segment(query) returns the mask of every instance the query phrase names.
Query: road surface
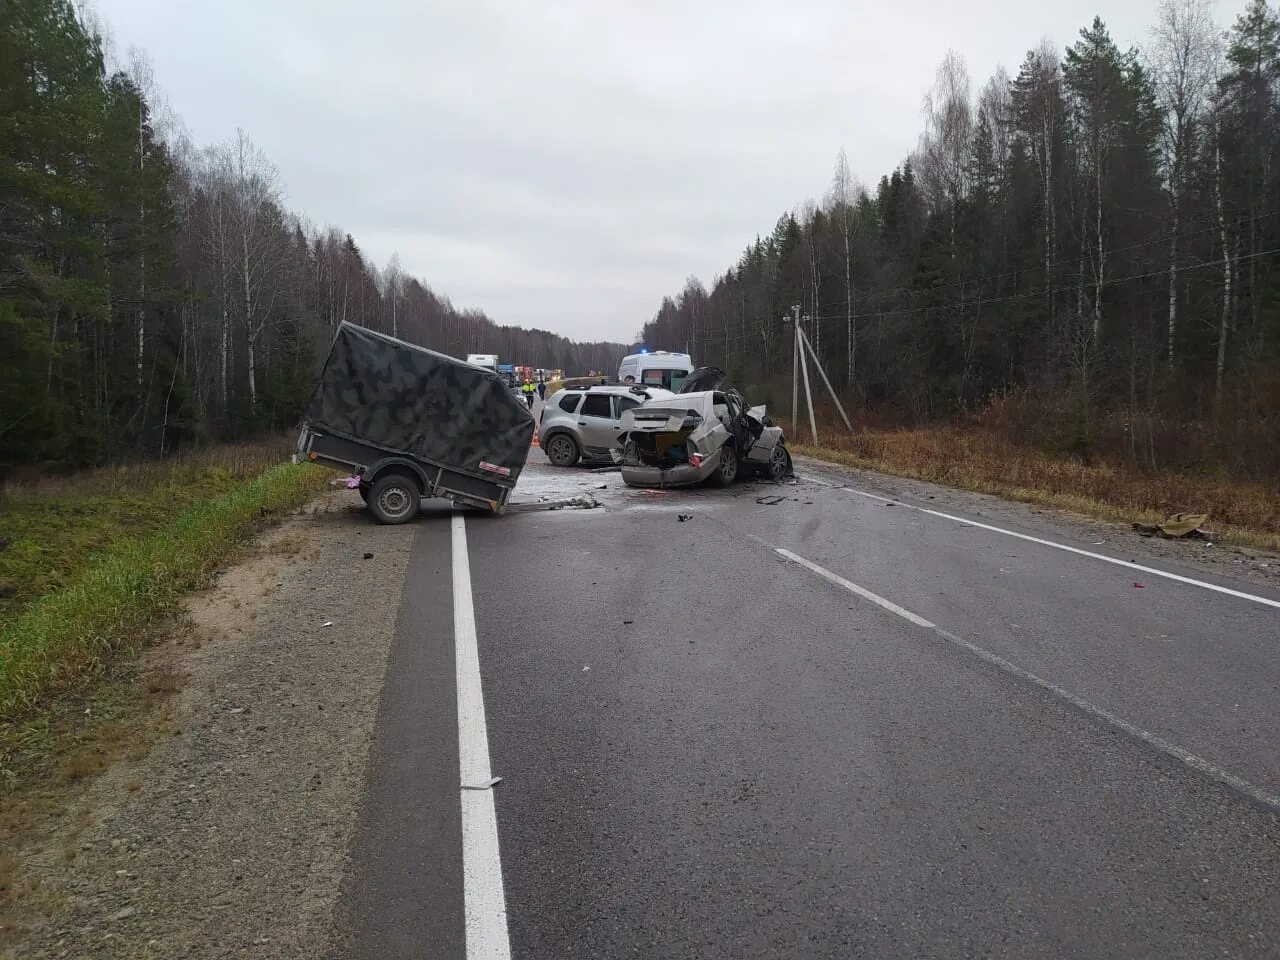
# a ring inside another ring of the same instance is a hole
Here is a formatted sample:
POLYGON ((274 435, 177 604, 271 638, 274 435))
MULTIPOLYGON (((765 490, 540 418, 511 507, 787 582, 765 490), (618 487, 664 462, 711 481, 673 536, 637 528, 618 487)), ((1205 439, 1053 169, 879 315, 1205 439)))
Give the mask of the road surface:
POLYGON ((626 490, 617 473, 552 470, 536 448, 517 492, 528 507, 501 519, 429 505, 411 530, 412 546, 341 919, 340 955, 371 958, 1278 957, 1280 946, 1280 590, 1125 552, 1035 511, 912 484, 913 496, 875 478, 804 464, 797 483, 672 492, 626 490), (537 509, 585 493, 600 501, 597 509, 537 509))

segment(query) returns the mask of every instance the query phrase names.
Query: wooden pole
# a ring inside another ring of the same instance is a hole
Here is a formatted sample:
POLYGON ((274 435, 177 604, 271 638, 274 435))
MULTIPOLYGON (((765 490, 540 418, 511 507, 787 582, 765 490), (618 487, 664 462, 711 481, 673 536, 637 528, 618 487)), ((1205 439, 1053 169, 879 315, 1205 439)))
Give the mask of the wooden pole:
POLYGON ((850 433, 854 432, 850 421, 820 362, 812 345, 806 335, 803 342, 813 360, 814 365, 831 395, 844 422, 850 433))
MULTIPOLYGON (((816 428, 816 422, 811 394, 807 362, 802 349, 800 355, 800 366, 804 385, 806 401, 808 405, 809 417, 814 447, 818 445, 818 436, 816 428)), ((797 347, 801 348, 805 341, 804 335, 797 322, 797 347)))
POLYGON ((798 427, 798 402, 799 368, 802 349, 799 338, 799 326, 796 322, 793 331, 793 378, 792 401, 792 436, 796 435, 798 427))

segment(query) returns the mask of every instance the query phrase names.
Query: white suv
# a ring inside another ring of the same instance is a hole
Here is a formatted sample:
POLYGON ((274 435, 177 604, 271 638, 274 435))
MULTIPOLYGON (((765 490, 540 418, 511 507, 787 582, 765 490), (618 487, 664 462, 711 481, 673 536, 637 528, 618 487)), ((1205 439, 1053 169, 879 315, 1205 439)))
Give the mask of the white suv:
POLYGON ((621 418, 623 413, 646 401, 671 398, 675 394, 662 388, 625 385, 598 385, 588 387, 563 389, 548 397, 542 409, 539 425, 539 441, 541 448, 554 466, 571 467, 581 461, 617 462, 615 454, 620 450, 621 418))

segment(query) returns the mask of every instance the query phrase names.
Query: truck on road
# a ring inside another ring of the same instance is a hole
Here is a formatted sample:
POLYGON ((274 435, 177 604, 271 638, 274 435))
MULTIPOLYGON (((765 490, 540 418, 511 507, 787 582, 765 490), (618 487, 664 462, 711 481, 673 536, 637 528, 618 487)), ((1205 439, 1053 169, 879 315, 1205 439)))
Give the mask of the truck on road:
POLYGON ((371 513, 380 523, 404 523, 416 517, 423 497, 439 497, 502 514, 528 456, 534 430, 534 419, 525 404, 513 396, 497 372, 345 322, 339 328, 305 415, 297 445, 300 458, 351 472, 371 513))
POLYGON ((468 354, 466 362, 470 364, 497 371, 499 366, 497 355, 483 354, 468 354))

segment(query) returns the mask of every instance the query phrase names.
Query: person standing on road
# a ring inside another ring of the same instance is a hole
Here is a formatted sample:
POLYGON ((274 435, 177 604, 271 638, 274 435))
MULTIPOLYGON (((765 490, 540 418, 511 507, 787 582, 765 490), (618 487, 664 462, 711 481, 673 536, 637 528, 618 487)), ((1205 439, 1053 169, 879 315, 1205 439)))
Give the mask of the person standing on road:
POLYGON ((534 397, 534 387, 532 383, 527 380, 523 385, 522 389, 529 409, 532 409, 534 397))
POLYGON ((537 385, 537 392, 539 400, 545 400, 546 384, 545 380, 540 380, 537 385))

